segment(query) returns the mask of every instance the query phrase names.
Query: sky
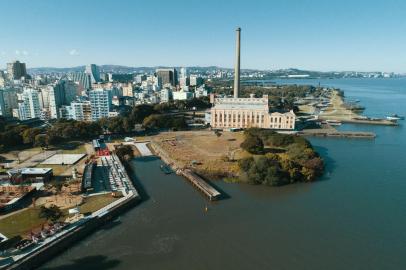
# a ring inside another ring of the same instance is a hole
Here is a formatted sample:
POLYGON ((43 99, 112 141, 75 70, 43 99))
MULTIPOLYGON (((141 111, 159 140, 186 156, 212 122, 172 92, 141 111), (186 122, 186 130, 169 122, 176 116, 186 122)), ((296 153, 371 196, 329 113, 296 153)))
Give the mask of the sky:
POLYGON ((232 67, 234 62, 235 38, 235 28, 242 27, 241 68, 268 69, 297 68, 310 70, 329 71, 353 70, 358 71, 382 71, 406 73, 406 1, 387 0, 383 1, 312 0, 233 0, 152 0, 0 0, 0 68, 5 68, 7 62, 18 59, 27 63, 27 67, 69 67, 89 64, 114 64, 132 66, 209 66, 232 67))

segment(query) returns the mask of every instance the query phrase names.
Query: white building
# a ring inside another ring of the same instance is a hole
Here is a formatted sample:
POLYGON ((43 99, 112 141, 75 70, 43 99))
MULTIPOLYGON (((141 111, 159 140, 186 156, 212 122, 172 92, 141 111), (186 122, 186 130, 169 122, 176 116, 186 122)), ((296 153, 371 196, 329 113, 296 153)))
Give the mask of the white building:
POLYGON ((41 110, 38 91, 34 89, 25 89, 23 93, 20 96, 20 100, 18 104, 18 118, 21 120, 25 120, 35 118, 40 118, 41 114, 41 110))
POLYGON ((256 98, 252 96, 249 98, 215 98, 211 95, 211 102, 215 104, 211 109, 211 127, 214 128, 226 129, 235 128, 249 128, 254 127, 268 129, 289 130, 293 130, 295 127, 295 123, 296 117, 293 111, 285 113, 269 113, 268 98, 267 94, 260 98, 256 98))
POLYGON ((190 86, 198 86, 202 85, 204 81, 202 80, 204 79, 196 75, 191 75, 190 78, 190 86))
POLYGON ((171 94, 173 95, 173 100, 185 100, 192 99, 194 97, 194 93, 185 91, 175 91, 171 94))
POLYGON ((98 66, 94 64, 89 64, 91 65, 87 65, 85 69, 85 74, 89 75, 90 77, 91 83, 97 83, 101 81, 100 76, 100 72, 98 66))
POLYGON ((205 97, 208 96, 209 92, 205 87, 204 83, 202 86, 198 87, 195 91, 195 97, 197 98, 201 97, 205 97))
POLYGON ((170 102, 168 101, 172 100, 172 90, 167 88, 165 88, 161 90, 160 95, 161 102, 170 102))
POLYGON ((93 90, 89 92, 89 100, 90 100, 92 116, 91 115, 92 121, 96 121, 101 118, 109 116, 109 112, 111 107, 112 99, 111 93, 109 90, 101 89, 96 89, 98 90, 93 90))
POLYGON ((79 121, 91 121, 92 119, 91 101, 76 101, 71 103, 70 107, 68 110, 69 114, 68 119, 73 119, 79 121))

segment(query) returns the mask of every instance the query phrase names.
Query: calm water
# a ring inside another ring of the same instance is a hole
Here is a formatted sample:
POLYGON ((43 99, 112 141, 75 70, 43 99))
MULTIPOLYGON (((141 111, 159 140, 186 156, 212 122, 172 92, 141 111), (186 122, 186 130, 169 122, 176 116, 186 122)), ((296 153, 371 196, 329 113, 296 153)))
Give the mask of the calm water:
MULTIPOLYGON (((137 178, 142 184, 149 199, 125 214, 117 221, 103 228, 45 265, 42 269, 215 269, 324 269, 406 269, 406 177, 404 172, 406 161, 406 132, 404 126, 396 127, 360 126, 344 125, 343 129, 374 131, 378 136, 376 140, 310 139, 327 162, 327 173, 319 182, 311 184, 300 184, 279 188, 269 188, 216 182, 231 198, 215 203, 209 203, 185 181, 175 175, 166 176, 159 169, 160 161, 155 159, 136 159, 133 164, 137 172, 137 178), (204 208, 207 204, 210 210, 205 214, 204 208)), ((372 116, 385 116, 390 113, 406 114, 406 79, 375 80, 349 80, 321 80, 321 84, 343 88, 347 97, 360 99, 367 108, 365 113, 372 116)), ((318 84, 318 80, 289 81, 289 83, 318 84)))

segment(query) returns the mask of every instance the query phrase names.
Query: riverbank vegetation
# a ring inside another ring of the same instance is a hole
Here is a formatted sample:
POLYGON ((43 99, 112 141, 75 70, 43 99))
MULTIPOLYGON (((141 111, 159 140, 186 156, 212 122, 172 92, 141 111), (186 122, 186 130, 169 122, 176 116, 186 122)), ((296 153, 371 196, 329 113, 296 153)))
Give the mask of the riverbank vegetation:
POLYGON ((239 181, 255 184, 260 184, 272 186, 279 186, 297 182, 310 182, 314 180, 323 173, 324 167, 324 163, 312 146, 305 138, 292 135, 279 134, 270 130, 254 129, 249 129, 244 132, 245 140, 240 146, 250 154, 250 155, 239 160, 238 162, 241 173, 239 177, 239 181))

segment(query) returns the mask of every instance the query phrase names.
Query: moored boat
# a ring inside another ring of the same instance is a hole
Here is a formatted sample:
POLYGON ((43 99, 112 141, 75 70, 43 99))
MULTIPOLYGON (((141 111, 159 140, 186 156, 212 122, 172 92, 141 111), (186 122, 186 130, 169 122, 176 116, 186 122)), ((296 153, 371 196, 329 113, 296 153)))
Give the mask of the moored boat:
POLYGON ((342 125, 342 122, 338 120, 326 120, 326 123, 332 126, 338 126, 342 125))
POLYGON ((400 116, 396 114, 391 114, 391 115, 386 117, 387 120, 395 121, 400 120, 404 120, 405 118, 404 116, 400 116))

